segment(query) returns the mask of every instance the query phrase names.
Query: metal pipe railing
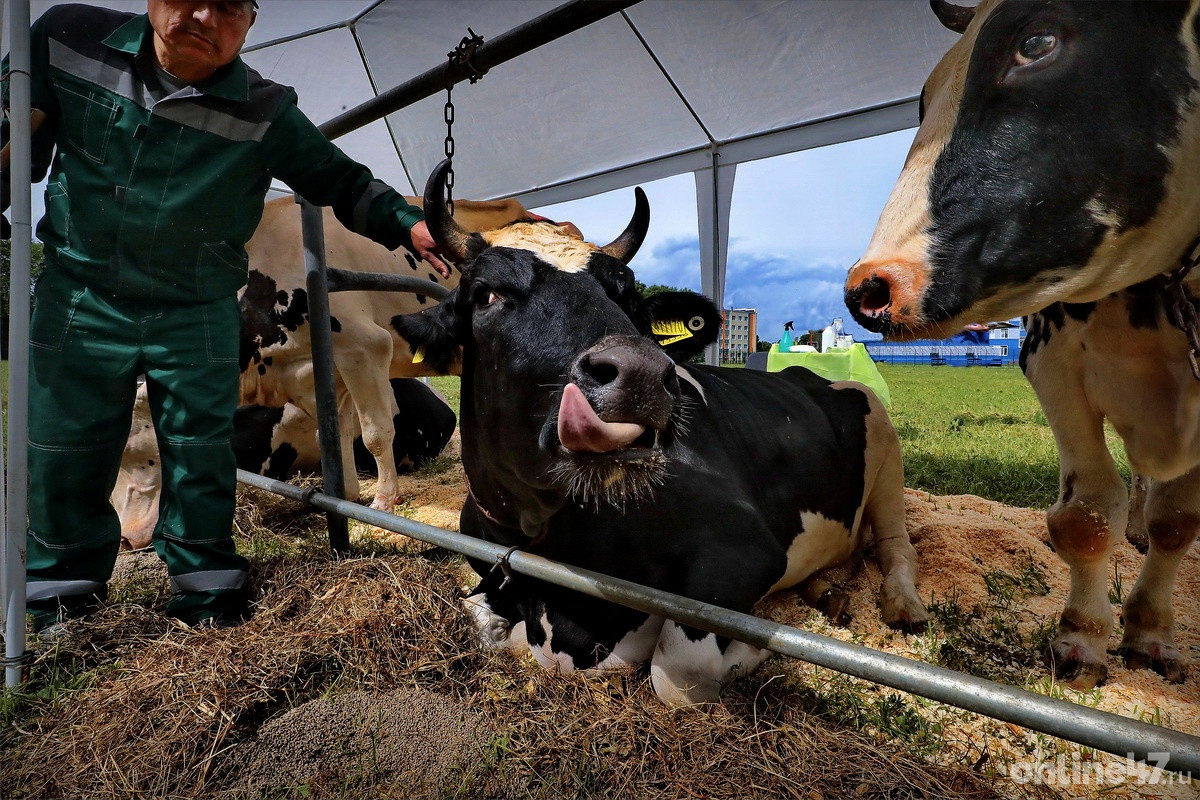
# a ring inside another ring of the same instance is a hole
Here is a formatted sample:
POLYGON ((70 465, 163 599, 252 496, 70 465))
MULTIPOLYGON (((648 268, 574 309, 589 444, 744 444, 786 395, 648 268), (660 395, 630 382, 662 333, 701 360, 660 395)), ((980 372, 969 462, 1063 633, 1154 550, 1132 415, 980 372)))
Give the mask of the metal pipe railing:
POLYGON ((397 291, 423 295, 439 301, 449 294, 449 290, 440 284, 424 279, 410 276, 384 273, 360 272, 326 267, 326 284, 329 292, 358 291, 397 291))
MULTIPOLYGON (((1110 753, 1152 763, 1167 770, 1200 776, 1200 737, 1127 718, 809 632, 519 551, 507 557, 512 571, 653 614, 657 614, 784 655, 1110 753)), ((505 547, 389 514, 244 471, 238 471, 241 482, 487 562, 495 562, 508 552, 505 547)))

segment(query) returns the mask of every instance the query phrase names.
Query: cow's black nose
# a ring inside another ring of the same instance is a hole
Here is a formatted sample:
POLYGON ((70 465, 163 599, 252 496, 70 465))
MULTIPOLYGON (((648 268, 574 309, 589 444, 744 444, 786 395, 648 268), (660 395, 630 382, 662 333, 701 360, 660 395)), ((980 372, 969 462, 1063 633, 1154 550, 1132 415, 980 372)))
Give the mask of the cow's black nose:
POLYGON ((610 349, 600 353, 587 353, 580 359, 579 366, 580 372, 588 377, 598 386, 605 386, 618 379, 620 375, 620 362, 624 360, 621 354, 610 349))
POLYGON ((580 355, 570 370, 569 380, 580 388, 596 412, 606 421, 627 421, 650 425, 660 429, 666 425, 677 394, 678 385, 673 362, 658 346, 641 337, 611 337, 580 355))

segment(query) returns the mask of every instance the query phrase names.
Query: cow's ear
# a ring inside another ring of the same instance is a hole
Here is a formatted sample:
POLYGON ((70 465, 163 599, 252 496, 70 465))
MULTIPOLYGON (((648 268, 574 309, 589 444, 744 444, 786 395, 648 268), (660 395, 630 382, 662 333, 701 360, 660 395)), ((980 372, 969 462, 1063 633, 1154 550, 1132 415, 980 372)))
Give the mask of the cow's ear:
POLYGON ((679 291, 675 292, 659 292, 643 300, 638 311, 635 322, 643 333, 650 334, 676 363, 685 362, 698 355, 718 338, 721 321, 720 311, 710 299, 694 292, 679 291))
POLYGON ((456 287, 436 306, 416 313, 395 315, 390 322, 401 338, 407 342, 414 353, 414 358, 422 360, 435 371, 441 374, 449 374, 462 343, 460 334, 463 329, 460 319, 457 300, 458 291, 456 287))

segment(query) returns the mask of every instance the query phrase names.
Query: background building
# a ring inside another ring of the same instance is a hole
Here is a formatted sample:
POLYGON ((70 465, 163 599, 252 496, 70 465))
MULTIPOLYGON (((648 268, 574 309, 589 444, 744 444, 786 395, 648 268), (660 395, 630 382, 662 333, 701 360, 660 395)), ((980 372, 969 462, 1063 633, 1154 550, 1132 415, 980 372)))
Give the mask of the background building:
POLYGON ((1017 365, 1021 344, 1026 334, 1019 317, 1005 322, 991 323, 978 329, 966 329, 952 337, 942 340, 917 340, 902 342, 867 341, 863 342, 874 361, 883 363, 964 366, 1008 366, 1017 365))
POLYGON ((745 363, 748 354, 755 351, 757 336, 757 310, 752 308, 724 309, 720 340, 720 362, 725 363, 745 363))

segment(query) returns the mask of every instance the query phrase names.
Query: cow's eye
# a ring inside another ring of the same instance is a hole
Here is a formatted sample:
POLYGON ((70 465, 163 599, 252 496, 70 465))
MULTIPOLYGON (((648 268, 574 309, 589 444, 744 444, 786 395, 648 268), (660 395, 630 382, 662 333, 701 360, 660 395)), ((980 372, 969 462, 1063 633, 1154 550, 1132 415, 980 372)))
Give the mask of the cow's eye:
POLYGON ((492 305, 501 299, 499 295, 489 288, 485 287, 481 287, 475 294, 475 301, 478 306, 483 307, 492 305))
POLYGON ((1037 32, 1025 37, 1018 45, 1015 60, 1018 65, 1026 65, 1050 55, 1058 46, 1058 37, 1048 32, 1037 32))

